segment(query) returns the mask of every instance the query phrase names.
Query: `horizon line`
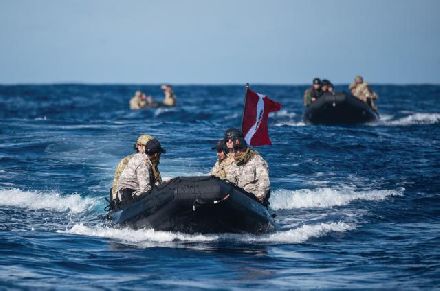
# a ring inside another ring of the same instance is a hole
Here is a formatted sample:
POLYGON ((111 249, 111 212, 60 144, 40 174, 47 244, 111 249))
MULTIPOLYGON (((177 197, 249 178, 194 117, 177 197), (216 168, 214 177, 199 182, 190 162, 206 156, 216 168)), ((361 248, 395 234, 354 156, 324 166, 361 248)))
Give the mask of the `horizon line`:
MULTIPOLYGON (((246 86, 247 83, 191 83, 193 82, 185 83, 180 82, 172 83, 174 82, 151 83, 142 83, 138 82, 130 83, 125 83, 97 82, 63 82, 28 82, 6 83, 0 83, 0 86, 63 86, 68 85, 111 86, 160 86, 164 84, 169 84, 173 86, 246 86)), ((383 83, 379 83, 367 82, 371 85, 388 86, 436 86, 440 85, 440 83, 432 83, 428 82, 424 83, 420 82, 420 83, 415 82, 413 83, 389 83, 385 82, 383 83)), ((260 83, 248 83, 254 86, 307 86, 312 84, 310 83, 260 83)), ((335 83, 332 85, 339 86, 348 85, 351 83, 335 83)))

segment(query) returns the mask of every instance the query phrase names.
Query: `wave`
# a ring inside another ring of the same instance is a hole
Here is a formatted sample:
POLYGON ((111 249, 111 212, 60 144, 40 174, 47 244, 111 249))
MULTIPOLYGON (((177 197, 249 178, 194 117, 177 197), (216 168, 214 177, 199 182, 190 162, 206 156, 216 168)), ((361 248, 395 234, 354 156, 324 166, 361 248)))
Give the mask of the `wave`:
POLYGON ((274 127, 275 126, 279 127, 284 126, 289 126, 294 127, 305 126, 306 124, 302 121, 294 122, 296 121, 289 121, 285 122, 281 122, 275 123, 274 127))
POLYGON ((161 115, 165 114, 169 112, 175 112, 178 110, 174 107, 172 108, 159 108, 155 109, 154 114, 155 117, 157 117, 161 115))
POLYGON ((289 112, 286 110, 282 110, 272 113, 272 116, 277 117, 285 117, 292 118, 296 116, 297 114, 293 112, 289 112))
POLYGON ((413 125, 423 124, 426 125, 440 123, 440 113, 413 113, 408 116, 400 118, 396 120, 380 120, 384 122, 383 123, 383 124, 392 125, 398 125, 402 126, 413 125))
POLYGON ((325 188, 293 190, 278 190, 274 191, 272 196, 270 199, 270 207, 274 210, 302 208, 326 208, 336 206, 342 206, 356 200, 379 201, 391 196, 402 196, 404 189, 392 190, 380 190, 358 191, 351 187, 345 187, 339 189, 325 188))
POLYGON ((324 236, 331 232, 342 232, 351 230, 355 229, 355 225, 342 222, 332 222, 328 223, 323 223, 312 225, 303 225, 303 226, 285 231, 279 231, 266 237, 257 238, 256 240, 263 242, 286 243, 301 243, 313 238, 323 237, 324 236))
POLYGON ((62 212, 81 213, 90 210, 97 205, 98 199, 88 198, 84 198, 77 194, 63 195, 53 192, 23 191, 16 189, 9 189, 5 190, 0 190, 0 205, 5 206, 11 206, 35 210, 42 209, 52 210, 62 212))
POLYGON ((205 242, 217 240, 218 236, 211 235, 191 234, 186 234, 177 232, 163 231, 157 231, 153 229, 140 229, 136 230, 128 228, 117 229, 117 228, 95 226, 91 227, 82 224, 78 224, 66 231, 67 233, 90 236, 115 239, 130 244, 136 244, 136 245, 154 242, 158 243, 169 242, 205 242))
POLYGON ((311 225, 305 225, 285 231, 278 231, 274 233, 262 235, 236 234, 221 234, 217 235, 201 234, 186 234, 177 232, 163 231, 156 231, 153 229, 143 229, 135 230, 127 228, 119 229, 95 226, 91 227, 80 224, 74 225, 71 229, 64 231, 58 231, 72 234, 89 236, 113 239, 128 245, 132 245, 140 247, 149 247, 166 246, 166 243, 205 243, 221 241, 232 241, 246 243, 270 243, 274 244, 285 243, 301 243, 313 238, 322 237, 332 232, 342 232, 354 229, 354 225, 342 222, 330 222, 311 225))

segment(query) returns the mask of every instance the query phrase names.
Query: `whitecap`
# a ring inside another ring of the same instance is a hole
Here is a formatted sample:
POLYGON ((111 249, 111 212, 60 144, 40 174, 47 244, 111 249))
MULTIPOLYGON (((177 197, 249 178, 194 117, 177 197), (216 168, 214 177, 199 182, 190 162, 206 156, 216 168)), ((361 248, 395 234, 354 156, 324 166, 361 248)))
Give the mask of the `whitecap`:
POLYGON ((239 234, 221 234, 217 235, 211 234, 187 234, 178 232, 162 231, 157 231, 153 229, 140 229, 136 230, 128 228, 124 228, 120 229, 116 228, 96 226, 91 227, 81 224, 77 224, 67 230, 58 232, 80 235, 105 238, 116 240, 124 244, 145 248, 150 247, 165 246, 171 243, 207 243, 227 240, 245 243, 283 244, 288 243, 301 243, 306 241, 311 238, 315 238, 325 236, 329 233, 334 232, 344 232, 354 229, 355 225, 342 222, 329 222, 302 226, 283 231, 278 231, 273 233, 261 235, 239 234))
POLYGON ((355 200, 365 200, 372 201, 383 200, 390 196, 399 196, 403 195, 403 189, 393 190, 378 190, 358 191, 352 187, 343 187, 338 189, 328 188, 309 189, 291 190, 285 190, 283 189, 274 191, 270 199, 270 207, 274 210, 304 208, 327 208, 335 206, 341 206, 346 205, 355 200))
POLYGON ((292 121, 289 121, 285 122, 279 122, 274 125, 278 127, 285 126, 296 127, 305 126, 306 124, 302 121, 296 122, 292 121))
POLYGON ((392 125, 403 125, 403 126, 407 125, 428 124, 435 124, 440 122, 440 113, 414 113, 407 116, 396 120, 392 120, 385 123, 392 125))
POLYGON ((262 242, 281 243, 301 243, 306 241, 312 238, 322 237, 326 235, 331 232, 343 232, 355 229, 355 225, 342 222, 331 222, 327 223, 323 223, 310 225, 302 225, 301 227, 290 229, 286 231, 279 231, 275 233, 265 236, 256 238, 256 241, 262 242))
POLYGON ((288 110, 282 110, 278 111, 273 113, 272 112, 273 116, 278 117, 285 117, 292 118, 296 116, 298 114, 291 112, 286 111, 288 110))
POLYGON ((56 192, 23 191, 18 189, 0 189, 0 205, 5 206, 11 206, 36 210, 41 209, 47 209, 61 212, 68 211, 72 213, 80 213, 91 209, 97 205, 97 199, 85 198, 78 194, 62 195, 56 192))
POLYGON ((213 235, 191 234, 186 234, 177 232, 163 231, 157 231, 153 229, 140 229, 136 230, 128 228, 116 228, 97 226, 90 227, 82 224, 76 224, 71 229, 64 231, 68 233, 74 234, 98 237, 114 239, 123 242, 130 244, 140 245, 148 243, 182 242, 204 242, 216 240, 218 237, 213 235))
POLYGON ((154 111, 154 116, 157 117, 160 115, 165 114, 163 113, 178 111, 174 108, 159 108, 154 111))

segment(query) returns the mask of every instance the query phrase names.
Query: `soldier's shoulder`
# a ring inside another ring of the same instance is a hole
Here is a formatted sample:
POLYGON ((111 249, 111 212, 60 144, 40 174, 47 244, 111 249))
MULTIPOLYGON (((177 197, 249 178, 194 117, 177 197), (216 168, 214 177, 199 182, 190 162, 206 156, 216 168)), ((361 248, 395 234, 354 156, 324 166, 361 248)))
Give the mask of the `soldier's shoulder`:
POLYGON ((145 155, 141 153, 135 153, 137 154, 133 154, 132 157, 131 157, 129 162, 134 163, 138 163, 144 160, 145 160, 145 155))
POLYGON ((252 159, 251 160, 255 161, 253 162, 262 163, 266 163, 265 159, 261 156, 261 154, 254 150, 254 155, 252 159))
POLYGON ((131 159, 132 155, 129 155, 123 158, 119 161, 118 166, 119 167, 125 164, 127 164, 130 159, 131 159))

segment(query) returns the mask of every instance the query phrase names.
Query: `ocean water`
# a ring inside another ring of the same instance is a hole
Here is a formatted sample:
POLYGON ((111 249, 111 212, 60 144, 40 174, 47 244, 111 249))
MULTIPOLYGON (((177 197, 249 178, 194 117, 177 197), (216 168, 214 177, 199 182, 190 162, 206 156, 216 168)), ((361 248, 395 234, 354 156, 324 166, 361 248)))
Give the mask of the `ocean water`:
MULTIPOLYGON (((381 120, 370 124, 351 126, 313 126, 302 123, 302 96, 305 86, 254 86, 255 90, 283 104, 282 110, 270 116, 270 134, 274 145, 256 148, 269 163, 272 193, 270 210, 276 213, 277 232, 261 235, 203 235, 108 227, 102 219, 115 166, 121 158, 132 152, 132 146, 138 135, 144 133, 155 135, 167 150, 161 161, 160 169, 164 177, 203 175, 209 172, 217 157, 210 148, 228 127, 240 127, 244 90, 243 86, 175 86, 179 104, 176 108, 133 111, 128 110, 128 99, 139 88, 161 100, 160 86, 61 85, 29 86, 0 86, 0 288, 141 289, 169 288, 190 289, 239 289, 376 288, 440 288, 440 86, 373 86, 380 96, 378 103, 381 120)), ((338 91, 347 86, 337 86, 338 91)))

